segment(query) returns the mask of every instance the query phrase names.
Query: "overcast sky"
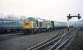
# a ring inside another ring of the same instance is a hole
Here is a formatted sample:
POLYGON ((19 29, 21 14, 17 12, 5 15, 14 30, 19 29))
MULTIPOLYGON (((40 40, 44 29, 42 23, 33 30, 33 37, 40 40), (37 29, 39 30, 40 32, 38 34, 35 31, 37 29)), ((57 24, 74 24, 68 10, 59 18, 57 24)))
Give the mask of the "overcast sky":
POLYGON ((77 15, 78 13, 82 14, 80 15, 83 16, 83 9, 82 4, 83 6, 83 0, 0 0, 0 15, 9 15, 24 16, 36 16, 34 17, 38 16, 38 17, 50 19, 60 21, 66 21, 66 16, 70 13, 73 15, 77 15))

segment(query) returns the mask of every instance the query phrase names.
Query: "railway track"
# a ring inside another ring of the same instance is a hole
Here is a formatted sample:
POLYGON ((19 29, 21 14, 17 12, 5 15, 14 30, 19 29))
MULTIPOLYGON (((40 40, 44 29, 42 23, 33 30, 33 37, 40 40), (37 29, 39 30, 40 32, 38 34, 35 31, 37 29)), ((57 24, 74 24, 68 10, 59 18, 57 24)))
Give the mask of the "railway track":
POLYGON ((70 44, 70 40, 71 41, 74 39, 75 35, 76 34, 70 33, 74 30, 72 30, 68 32, 63 31, 65 32, 60 32, 55 35, 55 36, 48 40, 42 42, 32 47, 27 49, 28 50, 60 50, 64 49, 65 45, 66 47, 69 42, 70 44))

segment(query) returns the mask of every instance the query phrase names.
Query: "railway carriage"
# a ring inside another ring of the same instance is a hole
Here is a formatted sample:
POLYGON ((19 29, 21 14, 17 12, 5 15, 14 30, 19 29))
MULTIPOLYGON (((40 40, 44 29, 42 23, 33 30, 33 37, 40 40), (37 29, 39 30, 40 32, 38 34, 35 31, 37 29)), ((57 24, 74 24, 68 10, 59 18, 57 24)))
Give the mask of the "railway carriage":
POLYGON ((8 19, 0 19, 0 32, 15 32, 20 31, 22 27, 22 23, 18 20, 8 19))

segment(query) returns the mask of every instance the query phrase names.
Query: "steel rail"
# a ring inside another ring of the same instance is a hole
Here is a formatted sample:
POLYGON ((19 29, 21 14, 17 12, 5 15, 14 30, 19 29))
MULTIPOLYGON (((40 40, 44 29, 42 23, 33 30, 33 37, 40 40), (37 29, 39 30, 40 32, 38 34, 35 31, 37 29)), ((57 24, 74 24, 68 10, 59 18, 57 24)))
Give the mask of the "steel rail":
POLYGON ((62 50, 74 37, 75 32, 74 34, 70 32, 73 32, 73 30, 70 31, 65 33, 60 32, 55 35, 55 36, 48 40, 42 42, 26 50, 62 50))
POLYGON ((70 38, 64 41, 58 46, 57 47, 55 50, 62 50, 62 47, 63 49, 65 45, 69 43, 68 42, 72 39, 72 35, 71 37, 68 37, 70 38))
POLYGON ((42 45, 44 45, 44 44, 56 38, 56 39, 57 41, 58 37, 57 39, 56 37, 60 35, 61 32, 58 33, 53 37, 40 43, 39 43, 36 45, 32 47, 27 49, 28 50, 32 50, 42 45))

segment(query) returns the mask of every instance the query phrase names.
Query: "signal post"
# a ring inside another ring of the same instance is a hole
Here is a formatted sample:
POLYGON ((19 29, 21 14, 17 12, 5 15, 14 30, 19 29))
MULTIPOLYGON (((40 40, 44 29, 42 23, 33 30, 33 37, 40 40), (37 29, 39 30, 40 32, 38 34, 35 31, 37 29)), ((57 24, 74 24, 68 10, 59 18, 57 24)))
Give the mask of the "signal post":
POLYGON ((68 26, 68 32, 69 30, 69 20, 73 18, 71 17, 77 17, 79 20, 81 17, 79 13, 78 14, 77 16, 71 16, 71 15, 70 13, 67 17, 68 24, 67 22, 68 26))

